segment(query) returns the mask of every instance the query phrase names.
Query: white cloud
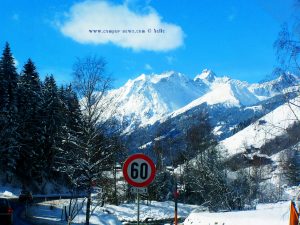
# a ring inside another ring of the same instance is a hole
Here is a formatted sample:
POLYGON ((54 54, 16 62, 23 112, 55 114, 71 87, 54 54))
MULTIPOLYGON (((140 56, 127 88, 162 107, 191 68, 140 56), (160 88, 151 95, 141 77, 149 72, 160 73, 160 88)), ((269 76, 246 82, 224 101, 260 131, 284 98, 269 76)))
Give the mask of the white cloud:
POLYGON ((62 33, 80 43, 107 44, 112 43, 118 46, 135 50, 166 51, 174 49, 183 45, 183 40, 184 34, 181 27, 170 23, 164 22, 157 12, 152 9, 147 13, 141 14, 131 11, 125 3, 122 5, 114 5, 110 4, 105 1, 83 1, 85 2, 75 4, 71 7, 65 20, 59 23, 59 28, 62 33), (144 30, 146 33, 123 33, 122 30, 144 30), (99 33, 98 30, 120 30, 120 33, 99 33), (155 33, 154 29, 158 30, 160 29, 164 31, 164 33, 155 33))
POLYGON ((148 70, 153 70, 153 67, 149 64, 145 64, 145 69, 148 70))

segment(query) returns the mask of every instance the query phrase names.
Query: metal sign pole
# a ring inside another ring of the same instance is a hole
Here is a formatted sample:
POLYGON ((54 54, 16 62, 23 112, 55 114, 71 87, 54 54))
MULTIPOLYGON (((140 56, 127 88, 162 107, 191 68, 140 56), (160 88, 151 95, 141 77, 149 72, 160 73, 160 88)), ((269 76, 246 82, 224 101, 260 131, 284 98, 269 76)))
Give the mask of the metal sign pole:
POLYGON ((177 181, 176 176, 174 173, 175 181, 175 194, 174 192, 175 200, 174 198, 175 202, 175 213, 174 217, 175 215, 174 221, 174 225, 177 225, 178 223, 178 196, 177 181))
POLYGON ((146 187, 154 180, 155 176, 155 172, 156 170, 154 162, 147 156, 143 154, 139 153, 129 156, 124 163, 122 171, 123 171, 124 179, 132 186, 134 187, 130 189, 131 194, 132 193, 136 193, 137 195, 137 225, 140 225, 140 194, 143 193, 147 193, 147 189, 146 187))
POLYGON ((141 194, 137 193, 137 225, 141 224, 140 223, 139 221, 140 209, 140 195, 141 194))

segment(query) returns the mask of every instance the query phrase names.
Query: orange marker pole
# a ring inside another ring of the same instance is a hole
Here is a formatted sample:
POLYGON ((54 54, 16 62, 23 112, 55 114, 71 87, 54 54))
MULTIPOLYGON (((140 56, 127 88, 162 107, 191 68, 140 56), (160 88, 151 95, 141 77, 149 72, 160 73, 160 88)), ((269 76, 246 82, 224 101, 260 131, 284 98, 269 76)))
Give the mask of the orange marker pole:
POLYGON ((299 221, 299 215, 296 209, 293 201, 291 201, 290 210, 290 218, 289 225, 298 225, 299 221))

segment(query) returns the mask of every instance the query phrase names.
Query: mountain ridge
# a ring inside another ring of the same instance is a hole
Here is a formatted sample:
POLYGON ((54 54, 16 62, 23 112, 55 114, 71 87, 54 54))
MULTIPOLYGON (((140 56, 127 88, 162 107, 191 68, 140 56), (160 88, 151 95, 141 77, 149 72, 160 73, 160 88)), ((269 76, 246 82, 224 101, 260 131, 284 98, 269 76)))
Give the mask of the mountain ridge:
POLYGON ((207 103, 208 105, 223 104, 228 107, 235 107, 250 106, 255 104, 262 100, 266 100, 277 95, 281 94, 283 90, 292 86, 300 83, 300 78, 290 73, 286 73, 273 80, 262 83, 255 83, 251 84, 247 82, 229 78, 228 76, 218 77, 212 70, 204 69, 201 73, 197 75, 192 79, 181 73, 170 71, 160 74, 153 74, 149 75, 143 74, 132 80, 128 80, 123 86, 117 89, 111 90, 107 95, 117 103, 118 107, 116 111, 115 118, 125 124, 124 133, 129 133, 138 128, 151 125, 158 121, 170 116, 182 113, 191 108, 203 103, 207 103))

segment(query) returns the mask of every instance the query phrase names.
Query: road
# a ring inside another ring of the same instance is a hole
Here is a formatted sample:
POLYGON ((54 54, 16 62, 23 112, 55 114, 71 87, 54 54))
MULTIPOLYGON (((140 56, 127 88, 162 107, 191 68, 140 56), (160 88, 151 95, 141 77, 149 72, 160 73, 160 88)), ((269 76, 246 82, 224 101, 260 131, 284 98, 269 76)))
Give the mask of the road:
MULTIPOLYGON (((14 211, 13 212, 13 224, 16 225, 35 225, 31 223, 22 219, 22 214, 25 210, 25 205, 19 203, 17 198, 11 198, 13 199, 9 199, 12 207, 14 211)), ((34 203, 42 202, 45 201, 45 198, 54 200, 57 199, 69 199, 70 197, 71 196, 52 195, 47 197, 43 195, 44 196, 35 196, 34 199, 34 203)))
POLYGON ((17 201, 11 201, 11 205, 12 205, 14 211, 13 214, 13 221, 15 225, 32 225, 32 224, 27 222, 22 219, 21 215, 22 213, 25 209, 24 205, 19 204, 17 201))

